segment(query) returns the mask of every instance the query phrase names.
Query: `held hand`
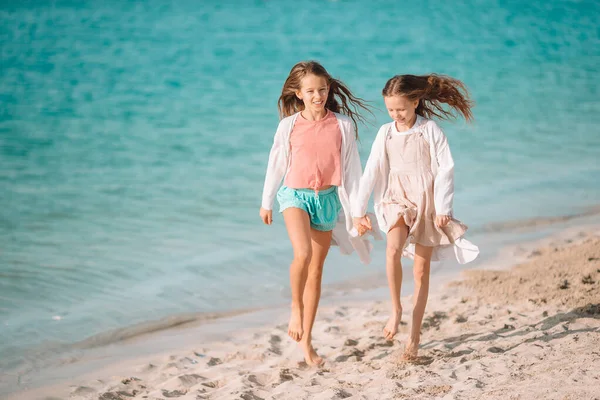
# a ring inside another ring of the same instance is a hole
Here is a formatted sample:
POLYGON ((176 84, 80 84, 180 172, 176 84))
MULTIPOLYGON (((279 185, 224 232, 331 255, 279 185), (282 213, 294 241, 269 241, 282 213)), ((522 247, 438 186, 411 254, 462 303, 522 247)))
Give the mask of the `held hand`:
POLYGON ((366 228, 360 223, 361 218, 353 218, 353 225, 354 227, 357 231, 359 235, 360 236, 364 235, 365 231, 366 233, 366 228))
POLYGON ((368 216, 364 216, 359 218, 353 218, 353 224, 355 228, 359 232, 359 236, 363 236, 368 230, 372 230, 371 222, 368 216))
POLYGON ((450 216, 446 215, 437 215, 436 218, 435 223, 437 227, 441 227, 440 228, 445 226, 450 222, 451 218, 450 216))
POLYGON ((260 210, 260 216, 264 224, 271 225, 272 223, 272 210, 267 210, 261 207, 260 210))
POLYGON ((362 223, 368 230, 372 230, 371 220, 370 220, 369 216, 365 215, 362 219, 362 223))

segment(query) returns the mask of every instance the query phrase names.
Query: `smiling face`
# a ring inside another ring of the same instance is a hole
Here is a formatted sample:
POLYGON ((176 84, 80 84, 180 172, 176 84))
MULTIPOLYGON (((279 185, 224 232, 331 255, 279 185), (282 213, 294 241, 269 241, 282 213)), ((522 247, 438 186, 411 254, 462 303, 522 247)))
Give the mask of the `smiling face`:
POLYGON ((409 100, 408 97, 397 95, 384 97, 386 108, 390 116, 396 123, 396 128, 400 131, 402 131, 410 129, 416 119, 415 111, 419 103, 419 100, 409 100))
POLYGON ((296 96, 303 101, 306 109, 314 113, 320 114, 324 111, 329 91, 329 87, 326 78, 312 74, 308 74, 302 78, 300 82, 300 90, 296 91, 296 96))

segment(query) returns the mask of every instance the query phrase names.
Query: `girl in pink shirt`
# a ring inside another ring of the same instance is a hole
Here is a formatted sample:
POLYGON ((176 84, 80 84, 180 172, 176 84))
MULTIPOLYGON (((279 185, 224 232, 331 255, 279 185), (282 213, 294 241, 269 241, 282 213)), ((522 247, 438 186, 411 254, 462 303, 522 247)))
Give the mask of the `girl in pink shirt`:
POLYGON ((352 245, 359 253, 370 250, 369 246, 360 247, 361 243, 352 225, 350 198, 355 198, 362 171, 356 143, 357 136, 356 123, 363 118, 351 110, 350 105, 368 110, 363 101, 355 97, 343 83, 331 77, 324 67, 313 61, 295 64, 284 84, 278 106, 282 118, 275 136, 269 159, 260 214, 264 223, 270 225, 272 221, 272 207, 275 195, 279 202, 293 250, 294 256, 290 268, 290 279, 292 295, 292 310, 288 330, 289 336, 300 343, 307 363, 311 365, 320 365, 323 361, 313 348, 311 334, 320 297, 322 272, 325 259, 333 241, 342 247, 344 240, 352 245))

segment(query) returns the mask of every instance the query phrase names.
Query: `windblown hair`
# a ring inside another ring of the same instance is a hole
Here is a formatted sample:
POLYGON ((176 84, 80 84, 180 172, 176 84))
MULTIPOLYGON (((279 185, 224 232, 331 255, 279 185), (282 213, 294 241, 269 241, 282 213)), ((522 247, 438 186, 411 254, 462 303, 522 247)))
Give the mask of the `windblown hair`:
POLYGON ((364 123, 365 119, 358 113, 359 107, 372 114, 371 110, 364 100, 353 95, 344 83, 339 80, 332 77, 321 64, 315 61, 300 62, 293 66, 288 77, 283 86, 281 95, 278 101, 278 106, 280 117, 283 118, 294 114, 305 109, 304 102, 296 96, 296 92, 301 89, 301 79, 310 74, 325 78, 329 88, 328 97, 324 107, 333 112, 344 114, 351 118, 354 124, 356 132, 356 137, 358 140, 358 122, 364 123))
POLYGON ((464 83, 456 79, 446 76, 434 74, 428 75, 397 75, 388 80, 382 91, 382 95, 386 97, 398 95, 407 97, 410 101, 419 100, 415 113, 427 118, 436 117, 443 119, 450 119, 456 117, 455 112, 463 116, 466 121, 473 121, 473 115, 471 111, 474 105, 473 101, 470 99, 468 91, 464 83), (453 111, 449 111, 443 108, 443 104, 447 104, 453 111))

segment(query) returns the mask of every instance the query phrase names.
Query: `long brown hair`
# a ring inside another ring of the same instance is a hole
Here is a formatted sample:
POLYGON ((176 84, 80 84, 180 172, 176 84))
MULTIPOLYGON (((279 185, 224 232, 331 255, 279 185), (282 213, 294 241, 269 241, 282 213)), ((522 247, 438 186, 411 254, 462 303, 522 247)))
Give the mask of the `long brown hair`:
POLYGON ((446 76, 433 74, 419 76, 415 75, 397 75, 388 80, 382 91, 382 95, 386 97, 398 95, 407 97, 410 101, 419 100, 419 103, 415 111, 418 115, 428 118, 435 116, 444 119, 456 118, 456 115, 451 111, 445 110, 442 105, 446 104, 451 107, 454 111, 460 114, 468 121, 473 121, 473 116, 471 108, 475 105, 469 96, 468 90, 462 81, 446 76))
POLYGON ((296 96, 296 92, 300 90, 301 86, 301 79, 308 75, 312 74, 326 79, 329 90, 325 106, 329 110, 333 112, 344 114, 351 118, 354 124, 356 132, 356 138, 358 138, 358 121, 365 123, 365 119, 359 114, 358 109, 361 108, 372 114, 371 110, 364 100, 353 95, 346 85, 339 80, 332 77, 321 64, 315 61, 302 61, 293 66, 283 86, 281 95, 278 101, 278 106, 280 117, 283 118, 294 114, 305 109, 304 103, 296 96))

